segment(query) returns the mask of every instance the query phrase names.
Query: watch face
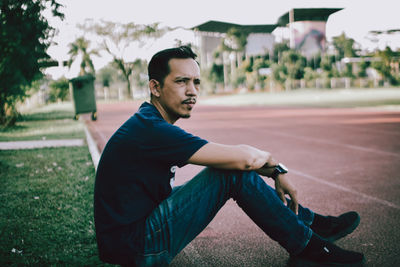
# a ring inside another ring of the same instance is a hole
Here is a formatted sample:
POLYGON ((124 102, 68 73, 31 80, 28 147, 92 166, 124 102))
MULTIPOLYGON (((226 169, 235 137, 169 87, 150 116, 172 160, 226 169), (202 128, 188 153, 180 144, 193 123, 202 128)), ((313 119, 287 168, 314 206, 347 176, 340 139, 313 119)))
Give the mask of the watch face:
POLYGON ((276 167, 276 169, 277 169, 279 173, 287 173, 288 171, 288 169, 283 164, 279 163, 276 167))

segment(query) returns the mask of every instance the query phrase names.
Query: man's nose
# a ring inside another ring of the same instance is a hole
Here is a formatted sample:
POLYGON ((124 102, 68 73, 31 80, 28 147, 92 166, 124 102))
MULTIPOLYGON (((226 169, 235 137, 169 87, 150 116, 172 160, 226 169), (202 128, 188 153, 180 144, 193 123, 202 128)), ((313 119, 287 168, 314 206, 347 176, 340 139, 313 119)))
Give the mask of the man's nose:
POLYGON ((186 94, 192 96, 197 96, 198 91, 194 83, 195 82, 189 82, 187 86, 186 94))

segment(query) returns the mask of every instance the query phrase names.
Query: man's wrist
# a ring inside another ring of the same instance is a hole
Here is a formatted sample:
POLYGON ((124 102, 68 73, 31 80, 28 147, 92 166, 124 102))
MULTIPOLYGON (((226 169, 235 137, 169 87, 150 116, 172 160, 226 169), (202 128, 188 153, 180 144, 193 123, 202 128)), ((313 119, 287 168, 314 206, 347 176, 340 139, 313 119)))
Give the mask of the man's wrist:
POLYGON ((271 176, 272 179, 275 180, 277 179, 279 175, 288 173, 288 170, 282 163, 278 163, 275 167, 274 165, 274 169, 271 176))

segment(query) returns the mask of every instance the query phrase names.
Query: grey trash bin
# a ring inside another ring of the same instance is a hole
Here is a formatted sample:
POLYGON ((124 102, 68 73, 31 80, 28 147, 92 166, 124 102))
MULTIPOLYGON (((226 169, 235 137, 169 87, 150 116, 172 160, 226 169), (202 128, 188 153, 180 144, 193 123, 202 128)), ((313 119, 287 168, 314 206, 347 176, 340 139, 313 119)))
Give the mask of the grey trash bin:
POLYGON ((80 76, 70 80, 70 87, 74 104, 74 108, 75 112, 74 119, 78 119, 80 114, 87 113, 91 113, 91 119, 96 121, 97 117, 96 101, 95 96, 94 83, 95 77, 90 74, 86 75, 80 76))

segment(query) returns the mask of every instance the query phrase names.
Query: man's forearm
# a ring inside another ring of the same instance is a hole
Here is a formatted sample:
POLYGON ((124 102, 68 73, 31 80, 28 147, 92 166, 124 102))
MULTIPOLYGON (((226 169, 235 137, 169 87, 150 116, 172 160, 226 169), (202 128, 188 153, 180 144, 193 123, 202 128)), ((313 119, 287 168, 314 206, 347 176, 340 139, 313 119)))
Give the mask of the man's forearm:
POLYGON ((252 170, 256 170, 267 164, 267 165, 271 165, 271 161, 272 159, 270 153, 247 145, 225 145, 214 143, 208 143, 197 151, 188 161, 190 163, 200 165, 226 169, 252 170))

